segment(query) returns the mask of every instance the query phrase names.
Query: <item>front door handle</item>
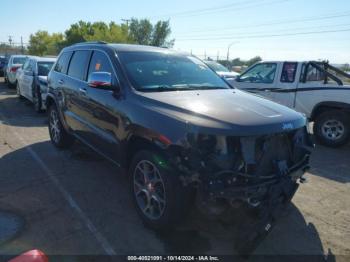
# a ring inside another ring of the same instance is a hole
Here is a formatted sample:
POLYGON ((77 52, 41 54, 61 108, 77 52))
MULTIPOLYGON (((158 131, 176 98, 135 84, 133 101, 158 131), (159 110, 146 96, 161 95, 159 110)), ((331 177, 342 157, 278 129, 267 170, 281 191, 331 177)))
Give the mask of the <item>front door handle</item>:
POLYGON ((64 83, 64 79, 63 81, 62 79, 58 81, 58 84, 63 85, 64 83))

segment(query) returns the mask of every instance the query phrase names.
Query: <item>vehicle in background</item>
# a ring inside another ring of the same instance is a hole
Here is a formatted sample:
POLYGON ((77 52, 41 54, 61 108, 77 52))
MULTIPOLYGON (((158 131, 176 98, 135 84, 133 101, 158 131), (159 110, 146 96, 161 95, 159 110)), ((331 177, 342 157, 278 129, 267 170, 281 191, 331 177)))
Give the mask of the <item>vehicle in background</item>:
POLYGON ((239 73, 231 71, 224 66, 217 62, 209 60, 204 60, 205 64, 207 65, 219 75, 225 79, 228 83, 232 84, 234 79, 238 76, 239 76, 239 73))
POLYGON ((233 85, 240 89, 255 93, 305 114, 310 121, 314 123, 313 132, 316 137, 322 144, 333 147, 341 146, 349 141, 350 135, 350 75, 331 65, 327 62, 313 62, 315 61, 301 62, 278 61, 276 62, 260 62, 247 69, 243 74, 236 78, 233 85))
POLYGON ((28 56, 22 68, 18 69, 16 79, 17 77, 17 94, 20 98, 24 97, 32 102, 33 102, 36 111, 39 112, 45 109, 45 104, 47 93, 47 77, 52 67, 56 60, 56 58, 50 58, 34 57, 28 56))
POLYGON ((18 69, 21 68, 25 61, 27 56, 23 55, 12 55, 9 60, 7 65, 6 70, 5 80, 10 88, 15 87, 17 83, 16 82, 16 74, 18 69))
POLYGON ((259 238, 271 228, 273 221, 279 217, 284 207, 290 202, 303 178, 303 174, 308 168, 310 151, 305 116, 271 101, 232 88, 202 61, 193 56, 166 49, 146 46, 114 44, 96 42, 77 44, 63 49, 48 78, 49 92, 46 101, 49 119, 48 125, 51 141, 58 149, 71 146, 75 137, 115 164, 129 171, 131 193, 138 213, 148 226, 158 229, 168 229, 185 220, 185 213, 197 205, 204 214, 223 216, 233 208, 240 212, 239 206, 255 210, 261 219, 253 229, 243 231, 245 241, 259 238))
POLYGON ((0 56, 0 76, 5 76, 5 72, 8 61, 6 57, 4 56, 0 56))

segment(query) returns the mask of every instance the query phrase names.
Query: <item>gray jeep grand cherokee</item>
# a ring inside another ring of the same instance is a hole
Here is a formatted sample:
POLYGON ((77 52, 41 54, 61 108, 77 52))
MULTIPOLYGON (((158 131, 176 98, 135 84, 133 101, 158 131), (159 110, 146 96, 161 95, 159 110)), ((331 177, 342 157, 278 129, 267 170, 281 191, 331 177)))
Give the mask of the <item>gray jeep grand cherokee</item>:
POLYGON ((49 119, 49 130, 52 143, 58 148, 70 147, 75 137, 117 165, 128 170, 132 195, 138 212, 147 225, 158 229, 170 228, 183 219, 185 214, 194 204, 204 211, 214 211, 217 216, 238 206, 246 206, 259 211, 267 225, 273 221, 277 209, 289 203, 297 189, 308 166, 310 151, 305 117, 290 109, 257 96, 234 89, 200 60, 192 56, 165 49, 145 46, 113 44, 96 42, 77 44, 64 49, 49 75, 47 104, 49 119))

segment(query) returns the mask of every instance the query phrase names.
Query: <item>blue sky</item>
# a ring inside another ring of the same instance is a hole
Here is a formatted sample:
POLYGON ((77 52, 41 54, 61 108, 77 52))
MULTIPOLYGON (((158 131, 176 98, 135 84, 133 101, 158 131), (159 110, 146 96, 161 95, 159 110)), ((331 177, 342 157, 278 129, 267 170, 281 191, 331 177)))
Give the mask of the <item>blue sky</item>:
POLYGON ((176 39, 175 49, 190 51, 201 57, 208 56, 214 58, 218 55, 222 58, 226 57, 228 44, 233 43, 230 52, 230 58, 239 57, 245 59, 258 55, 262 56, 265 60, 295 60, 328 59, 333 63, 350 63, 350 1, 344 0, 249 0, 204 0, 198 1, 178 0, 174 1, 154 0, 141 1, 131 0, 126 1, 106 0, 93 1, 75 0, 58 0, 54 1, 40 0, 31 1, 23 0, 1 0, 0 8, 1 12, 0 42, 8 41, 8 35, 12 35, 15 42, 19 42, 22 35, 26 43, 30 34, 39 30, 46 30, 50 32, 63 32, 71 24, 80 20, 91 21, 115 21, 120 24, 122 18, 149 18, 153 21, 170 19, 172 31, 171 37, 176 39))

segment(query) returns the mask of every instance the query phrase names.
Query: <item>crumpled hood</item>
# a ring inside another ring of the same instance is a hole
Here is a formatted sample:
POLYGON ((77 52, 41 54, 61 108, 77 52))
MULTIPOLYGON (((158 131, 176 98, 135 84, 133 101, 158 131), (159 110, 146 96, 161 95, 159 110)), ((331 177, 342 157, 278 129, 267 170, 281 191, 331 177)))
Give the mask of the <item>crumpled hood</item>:
POLYGON ((255 95, 250 94, 236 89, 228 89, 224 90, 209 90, 187 91, 163 92, 139 93, 140 101, 143 107, 188 123, 188 128, 193 131, 218 134, 247 136, 276 133, 288 131, 302 127, 306 124, 306 119, 299 113, 291 109, 255 95))

